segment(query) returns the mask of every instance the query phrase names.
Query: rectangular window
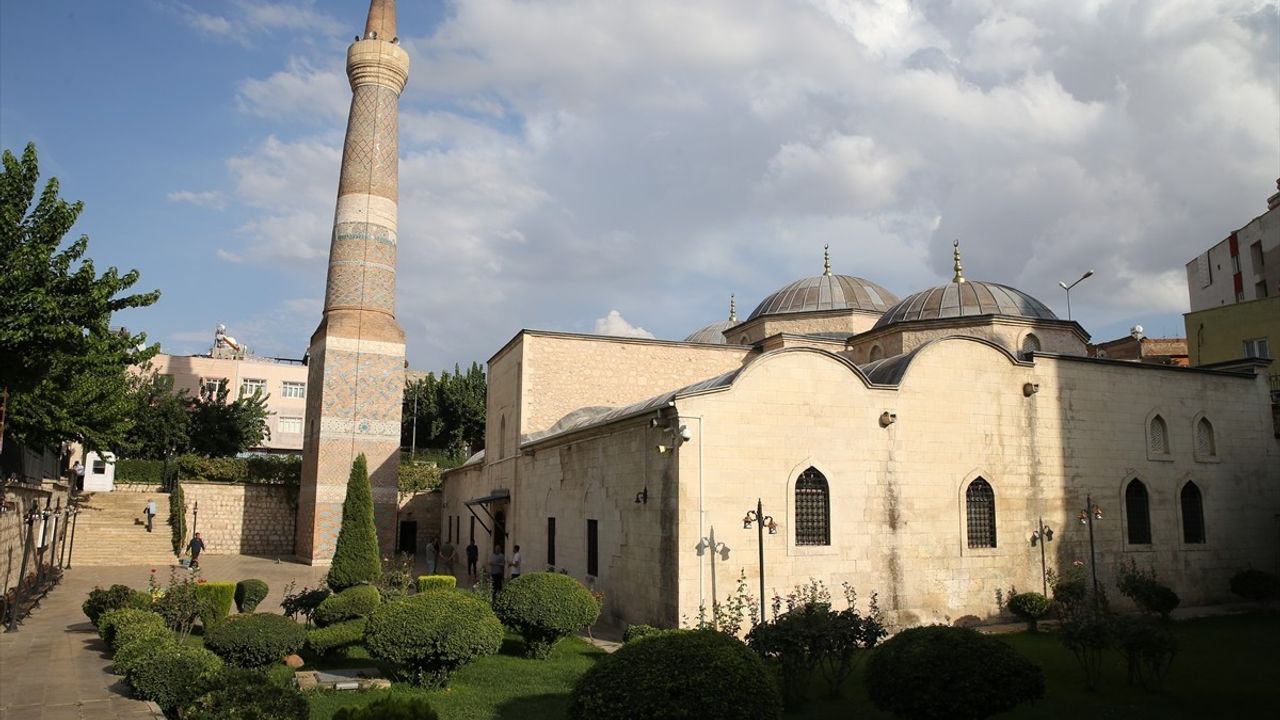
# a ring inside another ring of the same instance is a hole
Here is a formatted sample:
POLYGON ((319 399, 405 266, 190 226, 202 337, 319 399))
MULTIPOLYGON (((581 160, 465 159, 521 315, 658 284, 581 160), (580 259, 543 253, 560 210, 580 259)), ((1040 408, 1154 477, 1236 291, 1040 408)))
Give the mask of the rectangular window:
POLYGON ((1241 273, 1239 255, 1231 255, 1233 273, 1241 273))
POLYGON ((474 544, 475 540, 475 533, 476 517, 473 515, 470 520, 469 533, 469 542, 474 544))
POLYGON ((107 463, 101 459, 94 459, 93 465, 92 474, 97 475, 102 475, 106 473, 107 463))
POLYGON ((1258 241, 1250 245, 1250 252, 1254 274, 1261 274, 1265 264, 1264 256, 1262 250, 1262 242, 1258 241))
POLYGON ((282 434, 301 434, 303 427, 303 419, 299 417, 280 417, 277 422, 278 428, 278 432, 282 434))
POLYGON ((226 386, 227 382, 226 378, 204 378, 201 382, 201 392, 202 396, 210 398, 215 398, 222 389, 226 386))
POLYGON ((1251 358, 1270 358, 1269 347, 1267 338, 1255 338, 1243 340, 1244 356, 1251 358))
POLYGON ((306 383, 300 382, 284 381, 282 384, 282 397, 287 398, 295 398, 300 399, 305 398, 305 393, 306 383))
POLYGON ((588 519, 587 524, 587 574, 593 577, 597 577, 599 573, 598 564, 598 521, 594 519, 588 519))
POLYGON ((239 392, 240 397, 244 397, 266 393, 266 379, 253 379, 247 378, 242 380, 239 392))
POLYGON ((1208 252, 1198 258, 1198 271, 1200 287, 1204 288, 1212 284, 1213 279, 1212 274, 1211 259, 1208 252))
POLYGON ((552 517, 547 517, 547 565, 553 568, 556 563, 556 518, 552 517))

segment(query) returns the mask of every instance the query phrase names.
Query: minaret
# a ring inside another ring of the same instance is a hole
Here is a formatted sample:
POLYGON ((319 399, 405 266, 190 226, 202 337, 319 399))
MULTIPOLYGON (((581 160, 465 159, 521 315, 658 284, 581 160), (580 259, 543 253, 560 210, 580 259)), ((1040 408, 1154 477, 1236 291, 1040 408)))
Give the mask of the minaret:
POLYGON ((333 556, 351 463, 362 452, 368 460, 381 552, 390 553, 394 543, 405 354, 404 334, 395 318, 395 292, 398 184, 398 99, 408 79, 409 55, 397 44, 395 0, 371 0, 365 31, 348 49, 346 67, 353 94, 344 145, 330 250, 323 318, 311 339, 302 474, 297 517, 295 552, 305 563, 328 564, 333 556))

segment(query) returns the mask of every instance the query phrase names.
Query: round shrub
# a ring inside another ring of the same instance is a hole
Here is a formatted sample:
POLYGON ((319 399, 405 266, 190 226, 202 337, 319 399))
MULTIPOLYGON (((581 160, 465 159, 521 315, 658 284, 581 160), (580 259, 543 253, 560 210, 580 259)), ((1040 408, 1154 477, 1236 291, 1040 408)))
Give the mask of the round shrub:
POLYGON ((101 615, 107 611, 128 607, 138 609, 148 609, 151 604, 151 596, 145 592, 137 591, 126 585, 116 584, 107 588, 95 587, 90 593, 82 605, 82 610, 92 623, 97 626, 101 615))
POLYGON ((1254 569, 1248 569, 1236 573, 1230 580, 1230 588, 1233 593, 1247 600, 1262 601, 1280 598, 1280 577, 1274 574, 1254 569))
POLYGON ((205 679, 222 669, 223 661, 207 649, 175 643, 161 643, 151 654, 137 660, 128 675, 128 681, 140 697, 156 702, 162 709, 169 711, 187 706, 197 697, 205 679))
POLYGON ((603 658, 579 678, 571 696, 569 714, 570 720, 627 720, 631 718, 662 720, 669 718, 781 718, 781 698, 761 659, 736 638, 712 629, 660 633, 628 642, 614 653, 603 658))
POLYGON ((131 673, 138 662, 154 653, 161 645, 176 644, 176 640, 173 633, 167 627, 155 628, 151 626, 138 626, 137 630, 131 633, 127 640, 122 639, 112 658, 112 672, 118 675, 127 676, 131 673))
POLYGON ((438 720, 438 715, 424 699, 411 697, 387 697, 360 708, 345 708, 339 711, 333 716, 333 720, 438 720))
POLYGON ((237 611, 241 613, 253 612, 261 601, 268 595, 269 589, 267 582, 258 579, 245 579, 236 584, 234 599, 237 611))
POLYGON ((1041 669, 1000 641, 966 628, 931 626, 902 631, 872 653, 865 679, 870 698, 877 707, 898 717, 921 720, 983 718, 1044 697, 1044 677, 1041 669))
POLYGON ((165 626, 164 619, 152 611, 129 608, 122 608, 105 612, 99 618, 98 627, 99 635, 109 647, 113 649, 117 648, 116 639, 117 632, 120 627, 142 624, 165 626))
POLYGON ((259 667, 279 662, 287 655, 297 652, 306 641, 306 630, 301 624, 281 615, 266 613, 233 615, 205 632, 204 641, 207 647, 229 663, 244 668, 259 667))
POLYGON ((144 611, 130 611, 134 612, 145 612, 145 615, 133 616, 117 621, 114 626, 113 636, 110 644, 113 650, 117 651, 136 639, 144 637, 172 637, 172 633, 159 615, 144 611))
POLYGON ((456 588, 456 577, 449 575, 426 575, 417 577, 417 591, 421 593, 436 590, 448 590, 456 588))
POLYGON ((442 687, 447 685, 449 677, 457 668, 480 657, 496 653, 500 646, 504 632, 502 625, 488 605, 463 591, 425 593, 386 604, 376 609, 369 617, 365 635, 365 645, 374 656, 397 665, 399 679, 427 687, 442 687))
POLYGON ((1029 592, 1027 593, 1018 593, 1011 596, 1008 601, 1008 607, 1016 615, 1028 623, 1028 630, 1036 633, 1038 620, 1047 614, 1049 607, 1049 600, 1041 593, 1029 592))
POLYGON ((309 706, 304 696, 293 686, 274 683, 262 672, 237 668, 226 668, 208 677, 201 688, 204 692, 182 712, 182 720, 308 720, 309 706))
POLYGON ((365 617, 382 603, 381 594, 374 585, 357 585, 328 596, 316 607, 311 616, 312 622, 318 626, 323 627, 359 617, 365 617))
POLYGON ((525 638, 526 655, 535 658, 546 658, 555 644, 563 637, 594 623, 600 612, 600 605, 585 586, 571 576, 555 573, 536 572, 523 575, 511 581, 495 599, 494 610, 503 623, 521 634, 525 638))
POLYGON ((629 624, 626 628, 623 635, 623 642, 627 643, 640 638, 667 632, 666 630, 645 624, 629 624))
POLYGON ((319 654, 327 654, 339 649, 360 643, 363 638, 368 620, 367 618, 357 618, 327 626, 307 631, 306 638, 307 646, 313 651, 319 654))

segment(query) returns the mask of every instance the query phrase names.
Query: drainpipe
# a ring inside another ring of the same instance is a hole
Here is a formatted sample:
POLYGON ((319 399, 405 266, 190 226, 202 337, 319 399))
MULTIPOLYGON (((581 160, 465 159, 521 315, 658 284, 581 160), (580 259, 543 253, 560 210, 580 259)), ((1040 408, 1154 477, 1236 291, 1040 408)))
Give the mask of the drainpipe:
MULTIPOLYGON (((699 425, 697 438, 698 444, 698 530, 700 539, 706 536, 704 528, 704 502, 703 481, 704 445, 703 441, 704 427, 704 420, 702 416, 682 415, 677 414, 675 433, 678 437, 680 423, 686 420, 697 420, 699 425)), ((699 559, 698 568, 699 590, 699 601, 700 607, 705 606, 704 580, 704 563, 699 559)))

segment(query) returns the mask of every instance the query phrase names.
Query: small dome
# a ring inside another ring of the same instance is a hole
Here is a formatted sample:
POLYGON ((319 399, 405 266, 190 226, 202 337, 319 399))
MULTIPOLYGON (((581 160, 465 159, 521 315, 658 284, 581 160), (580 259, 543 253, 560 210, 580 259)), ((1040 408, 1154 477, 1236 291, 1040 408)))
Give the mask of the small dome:
POLYGON ((726 338, 723 334, 725 330, 738 324, 737 320, 722 320, 708 325, 704 327, 684 338, 684 342, 688 342, 710 344, 718 344, 722 345, 727 344, 726 338))
POLYGON ((855 276, 826 274, 796 281, 767 296, 750 315, 749 320, 762 316, 815 311, 849 309, 882 312, 897 301, 897 297, 876 283, 855 276))
POLYGON ((1058 320, 1052 310, 1035 298, 1014 288, 996 283, 976 281, 952 282, 913 294, 899 302, 884 313, 874 327, 878 329, 899 322, 985 315, 997 315, 1046 320, 1058 320))

